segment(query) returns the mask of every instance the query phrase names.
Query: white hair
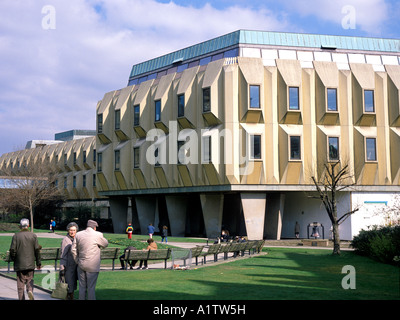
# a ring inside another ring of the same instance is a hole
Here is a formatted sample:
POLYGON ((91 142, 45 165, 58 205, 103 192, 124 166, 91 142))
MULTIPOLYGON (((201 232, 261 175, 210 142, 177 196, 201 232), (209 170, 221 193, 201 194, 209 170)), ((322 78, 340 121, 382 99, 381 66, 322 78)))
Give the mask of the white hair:
POLYGON ((29 227, 29 220, 25 218, 24 218, 20 220, 20 226, 21 228, 25 228, 29 227))

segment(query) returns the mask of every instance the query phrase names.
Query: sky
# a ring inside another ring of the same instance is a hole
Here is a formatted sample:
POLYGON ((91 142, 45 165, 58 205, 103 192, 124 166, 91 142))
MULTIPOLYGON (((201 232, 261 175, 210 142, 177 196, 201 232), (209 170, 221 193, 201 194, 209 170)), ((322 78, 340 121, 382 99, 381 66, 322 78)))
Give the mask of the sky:
POLYGON ((74 129, 96 129, 96 103, 102 99, 105 93, 125 87, 133 65, 186 47, 216 37, 241 29, 389 38, 400 39, 400 0, 281 0, 221 0, 215 1, 195 0, 36 0, 0 0, 0 154, 24 149, 28 140, 53 140, 56 133, 74 129))

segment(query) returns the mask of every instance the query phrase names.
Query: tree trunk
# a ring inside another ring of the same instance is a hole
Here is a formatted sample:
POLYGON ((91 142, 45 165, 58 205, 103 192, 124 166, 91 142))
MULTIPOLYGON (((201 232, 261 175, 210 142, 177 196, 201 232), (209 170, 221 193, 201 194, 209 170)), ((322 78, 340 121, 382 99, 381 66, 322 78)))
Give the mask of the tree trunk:
POLYGON ((340 255, 340 241, 339 230, 339 226, 337 222, 332 222, 333 240, 333 252, 332 254, 336 255, 340 255))
POLYGON ((33 207, 32 202, 33 201, 29 200, 30 212, 30 220, 31 230, 32 234, 34 230, 33 219, 33 207))

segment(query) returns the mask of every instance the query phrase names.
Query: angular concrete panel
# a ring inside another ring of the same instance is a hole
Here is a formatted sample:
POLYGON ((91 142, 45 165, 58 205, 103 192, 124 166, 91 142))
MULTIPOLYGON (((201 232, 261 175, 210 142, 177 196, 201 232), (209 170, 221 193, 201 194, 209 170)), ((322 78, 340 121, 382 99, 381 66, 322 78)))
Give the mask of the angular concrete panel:
POLYGON ((169 221, 170 223, 170 231, 172 236, 185 236, 186 218, 187 198, 184 196, 167 196, 165 197, 167 208, 169 221))
POLYGON ((243 211, 247 233, 247 238, 250 240, 258 240, 263 239, 265 214, 266 198, 266 193, 241 193, 241 199, 243 211))
POLYGON ((213 238, 219 236, 221 232, 222 219, 223 211, 223 206, 224 194, 200 194, 200 197, 203 214, 206 232, 208 238, 213 238))
POLYGON ((136 207, 138 215, 139 223, 142 235, 147 233, 147 226, 151 223, 155 226, 155 215, 157 207, 157 201, 156 197, 146 196, 136 196, 135 199, 136 207))

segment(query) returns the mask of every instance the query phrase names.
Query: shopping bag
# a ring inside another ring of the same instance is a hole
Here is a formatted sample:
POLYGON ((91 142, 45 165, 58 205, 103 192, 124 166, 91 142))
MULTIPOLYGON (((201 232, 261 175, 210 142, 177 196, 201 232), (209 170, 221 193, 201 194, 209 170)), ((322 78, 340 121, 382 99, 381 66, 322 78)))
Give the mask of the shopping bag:
POLYGON ((69 284, 65 283, 65 279, 62 277, 60 277, 58 282, 56 282, 55 288, 52 292, 51 297, 53 298, 66 300, 67 299, 68 289, 68 285, 69 284))

